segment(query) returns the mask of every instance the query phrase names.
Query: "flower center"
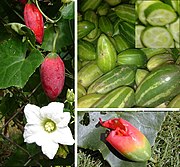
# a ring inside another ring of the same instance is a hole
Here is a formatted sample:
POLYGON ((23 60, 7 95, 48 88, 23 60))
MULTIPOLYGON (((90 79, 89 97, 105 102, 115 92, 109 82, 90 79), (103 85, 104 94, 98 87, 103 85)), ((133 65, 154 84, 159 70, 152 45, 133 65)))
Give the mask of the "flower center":
POLYGON ((56 126, 55 122, 50 119, 48 119, 43 122, 43 126, 46 132, 50 133, 56 130, 56 126))

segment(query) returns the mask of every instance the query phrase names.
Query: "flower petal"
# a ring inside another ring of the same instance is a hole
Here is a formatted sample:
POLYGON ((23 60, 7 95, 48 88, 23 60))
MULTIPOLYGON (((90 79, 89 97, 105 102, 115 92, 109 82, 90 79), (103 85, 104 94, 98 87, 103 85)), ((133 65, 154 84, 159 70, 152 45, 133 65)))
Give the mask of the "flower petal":
POLYGON ((41 147, 43 154, 45 154, 49 159, 53 159, 58 150, 59 146, 58 144, 53 142, 50 142, 46 144, 41 146, 41 147))
POLYGON ((65 145, 73 145, 75 141, 74 141, 71 131, 69 127, 67 127, 65 128, 58 129, 53 133, 51 133, 51 138, 54 142, 59 143, 65 145))
POLYGON ((46 118, 48 118, 55 122, 57 125, 58 123, 58 127, 63 127, 67 126, 69 122, 71 117, 69 112, 63 112, 63 110, 64 104, 62 103, 57 102, 53 102, 51 103, 47 106, 43 107, 40 109, 41 117, 46 118))
POLYGON ((39 146, 43 145, 46 141, 47 139, 49 142, 48 138, 49 140, 48 136, 49 137, 47 132, 45 131, 44 131, 43 127, 42 127, 38 125, 26 124, 25 129, 24 127, 24 131, 23 138, 24 136, 24 141, 28 143, 32 143, 34 142, 39 146))
POLYGON ((53 119, 53 117, 56 117, 56 114, 63 113, 63 109, 64 105, 65 104, 57 102, 53 102, 51 103, 47 106, 45 106, 40 109, 40 114, 41 112, 42 117, 47 118, 53 119))
POLYGON ((33 124, 39 124, 40 122, 40 118, 41 120, 40 116, 40 112, 39 114, 40 108, 38 106, 30 104, 27 104, 24 109, 25 116, 28 123, 33 124))
POLYGON ((62 127, 66 127, 67 126, 69 122, 71 117, 69 112, 64 112, 64 113, 60 115, 57 115, 56 119, 55 117, 56 124, 57 122, 57 127, 61 128, 62 127))

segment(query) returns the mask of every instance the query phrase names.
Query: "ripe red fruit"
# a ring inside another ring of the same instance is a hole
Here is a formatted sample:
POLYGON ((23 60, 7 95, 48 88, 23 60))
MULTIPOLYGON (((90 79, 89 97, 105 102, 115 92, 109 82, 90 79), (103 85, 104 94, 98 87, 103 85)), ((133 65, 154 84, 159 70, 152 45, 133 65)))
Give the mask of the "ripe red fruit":
POLYGON ((24 19, 26 26, 30 28, 34 33, 36 38, 36 41, 41 44, 42 44, 42 42, 44 34, 44 26, 43 17, 41 13, 38 8, 37 8, 35 4, 31 3, 27 3, 25 6, 24 11, 24 19))
POLYGON ((129 122, 121 118, 114 118, 103 122, 100 117, 100 123, 102 126, 110 129, 110 131, 107 137, 106 136, 106 141, 108 141, 117 151, 130 160, 135 161, 146 161, 150 159, 151 155, 151 147, 149 142, 147 138, 135 127, 129 122))
POLYGON ((61 58, 55 53, 51 53, 47 55, 42 64, 40 70, 40 74, 42 86, 46 95, 53 101, 55 101, 57 97, 61 92, 63 88, 64 84, 65 76, 65 69, 64 64, 61 58))

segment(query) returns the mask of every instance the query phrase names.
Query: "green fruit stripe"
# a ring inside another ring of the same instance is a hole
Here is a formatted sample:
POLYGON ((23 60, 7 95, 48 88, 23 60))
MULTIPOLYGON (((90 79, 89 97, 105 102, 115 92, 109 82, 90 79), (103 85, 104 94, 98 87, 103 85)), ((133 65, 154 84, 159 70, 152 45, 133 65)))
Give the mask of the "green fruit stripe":
POLYGON ((135 9, 134 5, 124 4, 120 5, 122 4, 119 5, 113 9, 117 15, 119 17, 125 21, 129 22, 134 24, 136 20, 135 9))
POLYGON ((97 94, 89 94, 87 95, 86 95, 78 99, 78 108, 89 108, 97 101, 105 95, 97 94))
POLYGON ((103 75, 102 71, 99 68, 96 63, 97 62, 92 61, 94 62, 90 62, 84 66, 83 67, 78 73, 78 82, 83 86, 86 88, 87 87, 94 81, 98 78, 103 75))
POLYGON ((94 23, 92 23, 88 21, 80 21, 82 22, 78 22, 78 39, 80 39, 84 37, 90 33, 95 27, 94 23))
POLYGON ((98 7, 97 12, 99 15, 107 15, 108 12, 110 8, 109 4, 105 2, 102 2, 104 3, 100 3, 102 4, 98 7))
POLYGON ((109 39, 105 34, 100 34, 102 35, 98 38, 97 47, 97 56, 98 54, 97 63, 98 67, 102 70, 101 71, 105 73, 113 69, 114 67, 115 69, 117 56, 116 53, 116 51, 113 45, 109 39))
POLYGON ((97 35, 98 31, 98 17, 94 11, 90 10, 86 11, 86 13, 84 15, 84 20, 86 20, 90 22, 94 23, 95 27, 87 36, 89 38, 93 38, 97 35))
POLYGON ((88 36, 84 37, 83 40, 87 41, 92 43, 93 42, 97 39, 98 39, 98 38, 101 34, 101 30, 99 28, 96 35, 94 38, 88 38, 88 36))
POLYGON ((116 48, 116 49, 118 53, 129 48, 130 48, 130 46, 126 39, 121 35, 116 35, 113 37, 115 41, 116 46, 115 44, 116 48))
POLYGON ((84 12, 89 9, 95 10, 100 4, 102 1, 103 0, 83 0, 83 1, 80 5, 80 11, 84 12))
POLYGON ((134 81, 135 77, 135 73, 134 70, 127 66, 119 66, 117 67, 111 71, 102 76, 93 83, 92 84, 88 89, 87 94, 94 93, 98 93, 103 94, 107 93, 112 90, 120 86, 125 85, 131 85, 134 81))
POLYGON ((92 60, 96 59, 97 55, 94 47, 92 43, 82 40, 79 40, 78 43, 78 53, 79 59, 83 61, 88 60, 92 60))
POLYGON ((117 63, 119 65, 129 65, 127 64, 132 65, 136 65, 138 67, 144 67, 146 63, 147 59, 146 56, 143 51, 136 49, 129 49, 125 50, 118 54, 117 63))
POLYGON ((134 94, 134 90, 132 88, 128 87, 120 87, 116 89, 106 95, 96 102, 92 107, 95 108, 118 108, 131 107, 133 106, 135 101, 134 94))
POLYGON ((120 19, 116 14, 114 11, 110 10, 108 14, 107 15, 107 16, 110 20, 112 23, 116 22, 117 19, 120 19))
POLYGON ((162 54, 167 52, 167 49, 161 48, 156 48, 158 49, 152 48, 142 48, 144 49, 140 49, 146 54, 147 59, 149 59, 155 55, 162 54))
POLYGON ((118 5, 120 2, 121 4, 121 0, 105 0, 109 5, 114 6, 118 5))
POLYGON ((172 100, 171 101, 168 105, 168 108, 180 108, 180 94, 178 95, 172 100))
POLYGON ((100 30, 106 34, 106 35, 111 36, 113 35, 114 31, 113 25, 112 24, 108 17, 104 16, 101 16, 99 19, 99 26, 100 30))
POLYGON ((132 44, 133 47, 135 44, 135 26, 136 25, 125 22, 122 22, 118 25, 121 25, 119 26, 120 30, 120 34, 125 37, 128 41, 128 42, 132 44))
POLYGON ((157 69, 149 74, 141 84, 140 84, 135 93, 137 106, 146 107, 155 107, 161 104, 166 101, 170 98, 174 96, 180 92, 180 67, 175 65, 168 65, 164 66, 160 67, 162 68, 157 69))
POLYGON ((173 62, 174 60, 171 54, 159 54, 161 55, 156 55, 151 58, 148 62, 147 64, 147 68, 151 71, 156 68, 163 64, 173 62))
POLYGON ((135 77, 135 81, 137 86, 142 82, 149 73, 149 71, 142 69, 137 69, 135 77))

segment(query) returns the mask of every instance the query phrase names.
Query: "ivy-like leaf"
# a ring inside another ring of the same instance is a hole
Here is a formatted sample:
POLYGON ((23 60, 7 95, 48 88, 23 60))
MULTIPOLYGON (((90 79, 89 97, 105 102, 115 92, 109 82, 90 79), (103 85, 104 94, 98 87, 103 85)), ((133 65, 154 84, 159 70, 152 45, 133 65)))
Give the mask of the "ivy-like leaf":
POLYGON ((142 132, 148 139, 151 145, 151 147, 154 143, 158 132, 165 118, 166 113, 162 112, 157 113, 153 112, 148 112, 144 113, 140 112, 109 112, 105 114, 101 114, 100 112, 89 112, 90 123, 87 125, 83 125, 82 123, 84 112, 79 112, 78 121, 78 146, 84 148, 94 150, 99 150, 102 154, 104 159, 108 161, 111 166, 112 167, 127 167, 125 166, 132 167, 146 167, 146 162, 134 162, 130 161, 125 158, 120 154, 111 146, 107 143, 105 141, 105 128, 101 127, 98 123, 100 117, 104 121, 112 118, 116 118, 120 117, 128 121, 142 132))
POLYGON ((73 39, 72 35, 73 31, 72 32, 71 22, 69 20, 61 19, 62 20, 58 21, 56 25, 52 26, 52 25, 48 27, 45 31, 43 43, 41 47, 43 49, 47 51, 53 51, 53 45, 55 46, 55 50, 56 52, 61 51, 61 49, 70 45, 73 43, 73 39), (55 40, 57 41, 54 41, 55 40))
POLYGON ((29 29, 26 25, 18 23, 9 23, 5 25, 7 26, 5 27, 9 27, 13 30, 20 35, 24 35, 29 38, 32 44, 35 44, 36 38, 35 40, 35 36, 31 29, 29 29))
POLYGON ((36 68, 41 64, 43 60, 43 56, 42 55, 39 51, 35 49, 30 52, 28 56, 26 55, 27 53, 28 45, 27 43, 23 43, 18 39, 13 39, 11 38, 6 41, 0 44, 0 77, 0 88, 7 88, 11 86, 15 86, 21 88, 23 88, 26 83, 31 75, 35 72, 36 68))
POLYGON ((64 19, 70 19, 68 20, 73 19, 74 19, 74 2, 73 1, 64 6, 63 7, 61 10, 61 13, 64 19))

